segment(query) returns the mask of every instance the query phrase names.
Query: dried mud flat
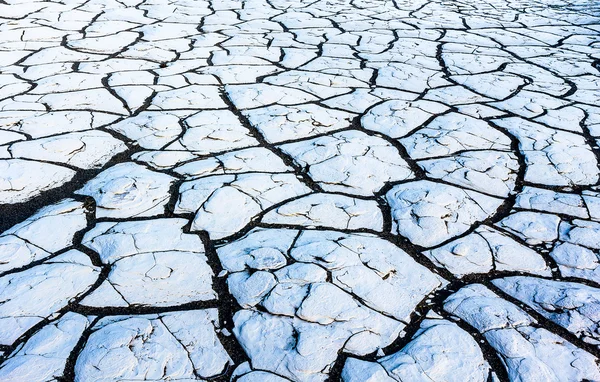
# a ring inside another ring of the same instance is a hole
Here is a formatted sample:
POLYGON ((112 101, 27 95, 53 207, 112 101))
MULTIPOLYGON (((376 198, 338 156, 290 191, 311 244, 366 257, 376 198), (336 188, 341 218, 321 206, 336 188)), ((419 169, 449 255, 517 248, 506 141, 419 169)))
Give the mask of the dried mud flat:
POLYGON ((0 382, 83 381, 395 382, 600 381, 600 147, 600 4, 595 0, 262 0, 230 1, 104 0, 0 1, 0 382))

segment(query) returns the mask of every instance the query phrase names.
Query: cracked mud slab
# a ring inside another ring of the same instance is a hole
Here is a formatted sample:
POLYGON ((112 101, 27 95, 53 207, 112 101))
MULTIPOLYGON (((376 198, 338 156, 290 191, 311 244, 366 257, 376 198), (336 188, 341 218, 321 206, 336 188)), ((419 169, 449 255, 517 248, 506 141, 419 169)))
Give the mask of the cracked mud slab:
POLYGON ((0 382, 191 381, 271 382, 518 382, 600 382, 600 4, 590 0, 475 0, 470 2, 427 0, 285 0, 98 0, 46 1, 0 0, 0 382))

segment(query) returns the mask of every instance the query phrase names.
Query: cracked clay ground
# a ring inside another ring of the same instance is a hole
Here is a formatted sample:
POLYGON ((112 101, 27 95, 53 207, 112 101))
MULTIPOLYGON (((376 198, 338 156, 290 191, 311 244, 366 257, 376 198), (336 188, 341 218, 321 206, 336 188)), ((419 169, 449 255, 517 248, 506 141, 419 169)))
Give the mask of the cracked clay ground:
POLYGON ((0 382, 225 381, 250 382, 551 382, 600 381, 600 0, 0 0, 0 382))

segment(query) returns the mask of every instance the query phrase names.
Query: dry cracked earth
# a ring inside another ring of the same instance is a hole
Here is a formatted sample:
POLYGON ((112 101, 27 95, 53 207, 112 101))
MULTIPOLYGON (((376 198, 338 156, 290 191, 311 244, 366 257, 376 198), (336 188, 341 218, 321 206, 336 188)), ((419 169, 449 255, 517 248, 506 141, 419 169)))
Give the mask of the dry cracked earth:
POLYGON ((600 3, 596 0, 70 0, 60 1, 0 0, 0 233, 0 382, 77 381, 399 382, 600 381, 600 3))

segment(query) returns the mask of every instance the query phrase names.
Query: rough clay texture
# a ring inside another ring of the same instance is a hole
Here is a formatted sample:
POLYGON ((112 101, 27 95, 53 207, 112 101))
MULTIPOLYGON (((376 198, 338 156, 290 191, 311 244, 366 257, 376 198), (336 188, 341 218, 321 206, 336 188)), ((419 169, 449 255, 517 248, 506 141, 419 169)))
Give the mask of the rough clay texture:
POLYGON ((0 0, 0 382, 133 381, 344 382, 563 382, 600 381, 600 4, 591 0, 244 0, 0 0))

